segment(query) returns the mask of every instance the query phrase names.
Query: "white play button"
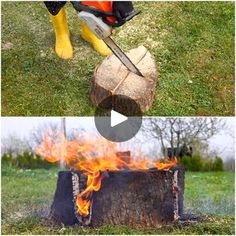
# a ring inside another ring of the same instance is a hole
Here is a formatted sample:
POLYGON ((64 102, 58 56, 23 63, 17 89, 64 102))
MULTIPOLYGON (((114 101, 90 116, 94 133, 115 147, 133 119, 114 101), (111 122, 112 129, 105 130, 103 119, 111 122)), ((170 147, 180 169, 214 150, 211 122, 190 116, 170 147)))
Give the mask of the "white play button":
POLYGON ((127 120, 128 120, 128 118, 120 113, 117 112, 113 110, 111 110, 111 127, 113 127, 127 120))
POLYGON ((100 135, 109 140, 113 142, 124 142, 129 140, 135 136, 138 132, 142 124, 142 114, 139 105, 132 99, 126 96, 122 95, 114 95, 106 98, 99 103, 94 117, 95 125, 100 135))

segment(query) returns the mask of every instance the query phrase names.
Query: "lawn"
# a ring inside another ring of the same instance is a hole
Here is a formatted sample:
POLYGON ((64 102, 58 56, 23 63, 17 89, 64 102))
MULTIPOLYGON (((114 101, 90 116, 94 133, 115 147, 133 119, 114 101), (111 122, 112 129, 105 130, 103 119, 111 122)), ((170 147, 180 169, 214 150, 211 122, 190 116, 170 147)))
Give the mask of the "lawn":
POLYGON ((48 225, 46 218, 49 211, 56 185, 58 169, 46 170, 23 170, 6 167, 2 167, 2 234, 234 234, 234 173, 225 172, 213 173, 196 173, 190 172, 186 173, 185 184, 185 212, 197 213, 201 213, 201 221, 197 223, 190 223, 170 225, 159 229, 144 229, 140 230, 129 228, 125 226, 113 226, 109 225, 96 229, 92 229, 57 226, 48 225))
MULTIPOLYGON (((234 115, 234 2, 134 2, 135 8, 142 10, 142 14, 138 16, 130 22, 115 31, 114 39, 125 51, 142 45, 146 46, 154 57, 160 72, 159 81, 156 91, 155 101, 151 110, 144 115, 179 116, 194 116, 204 115, 209 116, 216 115, 223 116, 234 115)), ((103 59, 86 43, 82 41, 79 35, 80 31, 75 11, 68 3, 66 7, 68 11, 72 42, 74 47, 74 59, 67 61, 61 60, 54 54, 54 35, 47 11, 42 2, 2 2, 2 116, 43 116, 47 115, 56 116, 85 116, 94 115, 95 108, 89 100, 89 94, 93 72, 95 68, 103 59)))

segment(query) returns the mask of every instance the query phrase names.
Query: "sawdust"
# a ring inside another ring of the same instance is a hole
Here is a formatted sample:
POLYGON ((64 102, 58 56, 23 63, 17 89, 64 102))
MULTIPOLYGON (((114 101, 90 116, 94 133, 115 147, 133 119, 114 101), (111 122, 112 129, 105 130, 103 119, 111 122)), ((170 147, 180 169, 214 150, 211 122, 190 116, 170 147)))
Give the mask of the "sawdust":
POLYGON ((13 48, 14 44, 10 42, 7 42, 2 44, 2 49, 5 50, 9 50, 13 48))

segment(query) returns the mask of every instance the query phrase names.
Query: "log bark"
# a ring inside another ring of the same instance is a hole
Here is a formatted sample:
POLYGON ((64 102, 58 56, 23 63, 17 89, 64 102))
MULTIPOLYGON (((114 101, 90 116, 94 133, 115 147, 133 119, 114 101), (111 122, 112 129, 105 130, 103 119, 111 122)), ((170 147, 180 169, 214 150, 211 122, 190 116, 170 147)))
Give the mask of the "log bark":
MULTIPOLYGON (((91 100, 97 107, 102 101, 111 96, 116 96, 116 98, 120 96, 125 96, 130 98, 134 100, 139 106, 141 111, 144 112, 150 109, 154 100, 155 90, 158 74, 156 65, 154 59, 145 47, 141 46, 131 50, 126 54, 137 67, 143 75, 145 77, 141 77, 133 73, 128 71, 126 67, 113 55, 106 58, 99 67, 97 67, 94 73, 92 84, 91 95, 90 93, 91 100)), ((118 103, 123 102, 121 101, 117 101, 118 103)))
POLYGON ((184 169, 175 167, 168 171, 159 171, 153 169, 142 171, 107 171, 107 177, 103 179, 101 189, 97 192, 93 192, 92 202, 91 215, 84 219, 75 212, 75 208, 73 198, 72 175, 77 175, 79 179, 79 184, 81 188, 85 188, 86 180, 81 172, 64 171, 59 173, 57 188, 51 210, 50 218, 56 222, 67 225, 80 224, 78 225, 88 224, 94 227, 102 226, 106 224, 121 225, 126 225, 137 228, 142 227, 158 227, 176 221, 183 213, 184 174, 184 169))

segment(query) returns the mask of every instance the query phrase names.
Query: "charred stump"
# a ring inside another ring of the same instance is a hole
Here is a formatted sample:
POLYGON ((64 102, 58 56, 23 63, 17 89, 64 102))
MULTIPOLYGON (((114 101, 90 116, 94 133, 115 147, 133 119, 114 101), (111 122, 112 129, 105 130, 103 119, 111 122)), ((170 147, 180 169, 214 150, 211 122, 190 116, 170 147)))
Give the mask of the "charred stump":
MULTIPOLYGON (((140 71, 144 77, 139 76, 127 70, 127 69, 119 60, 116 56, 112 55, 108 57, 103 61, 101 65, 97 67, 94 73, 92 84, 91 95, 90 93, 91 100, 96 106, 109 97, 128 97, 136 102, 140 108, 141 111, 144 112, 150 109, 154 100, 155 90, 158 74, 156 65, 154 59, 145 47, 141 46, 131 50, 126 54, 137 67, 140 71)), ((121 103, 123 99, 116 101, 121 103)))
POLYGON ((158 227, 176 221, 183 213, 184 174, 184 170, 179 167, 175 167, 168 171, 159 171, 155 169, 151 169, 143 171, 107 171, 106 176, 103 180, 101 189, 97 192, 93 192, 92 201, 92 206, 90 211, 90 215, 84 218, 77 213, 75 203, 75 196, 86 187, 86 178, 81 172, 63 171, 59 172, 57 186, 51 210, 50 217, 54 222, 69 225, 79 224, 80 225, 90 225, 94 227, 101 226, 106 224, 121 225, 127 225, 133 227, 158 227))

